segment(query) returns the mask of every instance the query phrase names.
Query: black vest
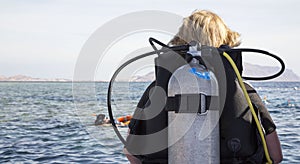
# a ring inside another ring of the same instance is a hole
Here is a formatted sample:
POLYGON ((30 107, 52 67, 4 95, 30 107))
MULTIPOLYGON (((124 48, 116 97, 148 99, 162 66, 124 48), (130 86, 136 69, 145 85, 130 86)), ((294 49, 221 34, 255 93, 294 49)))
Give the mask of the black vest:
MULTIPOLYGON (((225 68, 225 72, 227 88, 222 88, 226 90, 226 96, 225 103, 220 120, 220 147, 221 163, 239 163, 239 161, 243 162, 248 160, 252 160, 256 163, 262 163, 263 152, 259 147, 256 126, 252 115, 240 86, 239 85, 235 74, 231 66, 227 60, 222 57, 222 61, 225 68)), ((160 114, 153 118, 148 120, 140 120, 132 119, 129 126, 130 130, 130 134, 143 135, 151 134, 159 131, 168 126, 168 116, 167 112, 163 110, 160 114)), ((172 76, 172 72, 184 64, 184 63, 177 62, 176 64, 172 64, 172 68, 166 70, 156 66, 156 81, 151 83, 151 85, 147 88, 138 104, 138 110, 141 110, 152 103, 156 102, 149 102, 149 91, 155 86, 159 86, 163 88, 167 91, 169 78, 172 76)), ((150 154, 136 155, 143 163, 167 163, 168 159, 168 149, 163 149, 165 150, 150 154)), ((157 59, 156 65, 162 65, 166 62, 169 62, 175 60, 171 53, 170 56, 166 55, 166 59, 161 60, 157 59)), ((241 58, 241 54, 230 54, 238 65, 240 71, 242 71, 241 58)), ((217 72, 213 72, 215 73, 219 83, 224 82, 225 78, 217 72)), ((130 144, 135 142, 127 138, 127 146, 130 153, 130 144)), ((254 90, 250 86, 246 84, 247 90, 254 90)), ((160 139, 167 141, 167 135, 166 137, 160 139)), ((224 92, 219 94, 225 94, 224 92)), ((136 111, 135 113, 140 113, 136 111)))

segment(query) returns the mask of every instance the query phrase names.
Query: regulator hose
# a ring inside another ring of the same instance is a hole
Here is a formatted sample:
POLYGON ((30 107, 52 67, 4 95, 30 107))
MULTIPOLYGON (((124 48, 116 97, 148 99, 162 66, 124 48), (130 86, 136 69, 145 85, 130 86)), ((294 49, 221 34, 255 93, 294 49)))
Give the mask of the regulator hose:
POLYGON ((250 98, 247 91, 242 78, 236 65, 230 56, 225 52, 223 52, 223 56, 228 60, 234 70, 235 73, 238 79, 239 84, 242 89, 243 92, 249 107, 254 119, 256 123, 257 128, 259 132, 260 136, 261 137, 264 150, 267 161, 271 164, 272 162, 271 157, 270 159, 269 153, 266 142, 264 134, 260 123, 256 114, 250 98))
POLYGON ((142 58, 156 54, 158 54, 158 55, 163 52, 174 51, 187 51, 189 46, 190 45, 184 45, 180 46, 177 46, 166 48, 159 50, 155 50, 141 55, 133 58, 127 61, 120 66, 114 73, 111 79, 110 80, 107 93, 107 104, 109 117, 111 121, 112 127, 113 125, 114 130, 118 137, 124 145, 126 145, 126 141, 125 140, 120 133, 115 123, 113 114, 112 110, 111 101, 111 96, 112 92, 113 84, 115 80, 118 75, 122 70, 124 68, 131 63, 142 58))
POLYGON ((273 79, 279 76, 283 73, 285 69, 285 65, 282 59, 279 57, 266 51, 258 49, 242 48, 238 48, 234 49, 231 49, 225 52, 227 52, 227 53, 239 51, 237 52, 252 52, 260 54, 265 54, 263 55, 269 56, 276 59, 280 64, 281 65, 281 69, 276 73, 272 75, 263 77, 252 77, 242 76, 243 79, 247 80, 251 80, 260 81, 273 79))

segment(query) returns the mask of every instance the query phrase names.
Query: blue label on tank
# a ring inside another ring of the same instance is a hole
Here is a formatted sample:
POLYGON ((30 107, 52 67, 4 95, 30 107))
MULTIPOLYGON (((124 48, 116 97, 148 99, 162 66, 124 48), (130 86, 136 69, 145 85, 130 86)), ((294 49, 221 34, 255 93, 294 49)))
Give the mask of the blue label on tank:
POLYGON ((203 79, 210 80, 210 76, 209 72, 197 72, 196 68, 192 68, 188 71, 191 73, 197 76, 198 77, 203 79))

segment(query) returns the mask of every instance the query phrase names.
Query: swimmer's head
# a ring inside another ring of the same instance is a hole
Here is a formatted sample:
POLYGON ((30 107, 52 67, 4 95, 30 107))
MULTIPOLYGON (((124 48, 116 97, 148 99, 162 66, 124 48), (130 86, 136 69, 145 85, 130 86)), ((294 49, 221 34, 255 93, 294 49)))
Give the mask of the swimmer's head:
POLYGON ((98 115, 97 116, 97 117, 95 121, 95 125, 102 125, 104 123, 105 115, 106 114, 100 114, 98 115))

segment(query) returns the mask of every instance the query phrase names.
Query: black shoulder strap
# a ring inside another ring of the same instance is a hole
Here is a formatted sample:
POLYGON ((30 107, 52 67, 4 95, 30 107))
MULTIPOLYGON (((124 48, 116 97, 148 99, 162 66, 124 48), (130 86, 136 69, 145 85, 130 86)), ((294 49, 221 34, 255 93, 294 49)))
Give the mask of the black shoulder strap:
POLYGON ((175 113, 200 113, 198 114, 204 113, 208 110, 211 104, 210 102, 215 98, 217 98, 217 96, 207 96, 203 94, 180 94, 176 95, 174 96, 176 97, 169 97, 167 98, 167 102, 165 108, 166 111, 175 111, 175 113))

